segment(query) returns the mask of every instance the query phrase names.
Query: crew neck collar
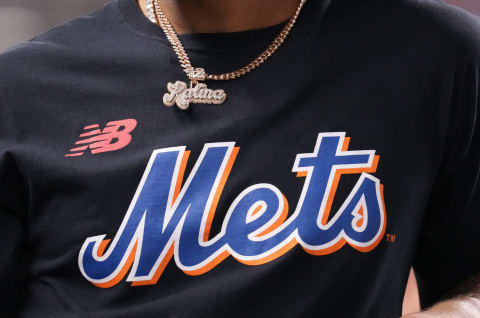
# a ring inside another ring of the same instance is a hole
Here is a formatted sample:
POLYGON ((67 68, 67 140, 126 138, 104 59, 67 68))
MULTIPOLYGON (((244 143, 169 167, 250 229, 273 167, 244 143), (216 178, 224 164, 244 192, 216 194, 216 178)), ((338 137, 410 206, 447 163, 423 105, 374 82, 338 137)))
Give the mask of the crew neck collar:
MULTIPOLYGON (((269 27, 236 32, 214 33, 192 33, 179 35, 179 38, 186 49, 193 50, 236 50, 240 48, 256 47, 258 50, 258 45, 268 45, 281 30, 288 21, 283 22, 269 27)), ((160 27, 149 20, 143 13, 138 5, 136 0, 117 0, 119 9, 125 21, 139 33, 150 38, 155 39, 168 44, 168 40, 160 27)), ((306 16, 305 11, 310 10, 306 5, 317 0, 309 0, 305 5, 300 15, 306 16)), ((302 18, 300 17, 292 30, 303 27, 302 18)))

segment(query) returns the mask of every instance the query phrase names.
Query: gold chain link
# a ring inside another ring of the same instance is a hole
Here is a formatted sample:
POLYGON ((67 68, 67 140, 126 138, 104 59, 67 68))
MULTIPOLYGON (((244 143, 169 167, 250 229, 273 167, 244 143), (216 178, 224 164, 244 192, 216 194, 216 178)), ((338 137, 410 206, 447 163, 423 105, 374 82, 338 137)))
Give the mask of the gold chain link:
MULTIPOLYGON (((265 50, 256 58, 247 65, 239 69, 232 72, 221 74, 205 74, 205 79, 212 80, 232 80, 243 76, 255 69, 266 61, 271 56, 276 52, 286 39, 294 25, 303 7, 307 0, 301 0, 294 14, 266 50, 265 50)), ((180 64, 191 80, 191 76, 193 68, 188 55, 179 39, 177 34, 164 13, 161 8, 158 0, 153 0, 155 17, 157 23, 162 29, 173 48, 179 60, 180 64)))

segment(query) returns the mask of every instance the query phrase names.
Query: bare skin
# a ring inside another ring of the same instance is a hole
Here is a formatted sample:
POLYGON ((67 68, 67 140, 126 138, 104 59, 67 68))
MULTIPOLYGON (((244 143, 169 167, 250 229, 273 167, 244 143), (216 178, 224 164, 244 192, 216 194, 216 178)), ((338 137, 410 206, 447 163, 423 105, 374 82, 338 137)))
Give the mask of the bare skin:
MULTIPOLYGON (((241 31, 271 26, 287 20, 293 15, 299 3, 299 0, 183 0, 160 0, 162 9, 178 34, 191 33, 216 33, 241 31)), ((467 282, 467 284, 459 287, 457 292, 449 300, 441 302, 426 311, 405 316, 403 318, 463 318, 480 317, 480 274, 467 282)), ((137 0, 140 8, 146 14, 145 0, 137 0)))
POLYGON ((445 297, 446 300, 439 303, 425 311, 404 316, 403 318, 464 318, 480 317, 480 274, 477 274, 462 283, 448 293, 445 297))
MULTIPOLYGON (((187 33, 210 33, 233 32, 266 27, 278 24, 290 18, 294 13, 299 3, 299 0, 271 0, 267 1, 255 0, 160 0, 161 7, 172 25, 178 34, 187 33)), ((144 0, 136 0, 145 15, 146 9, 144 0)))

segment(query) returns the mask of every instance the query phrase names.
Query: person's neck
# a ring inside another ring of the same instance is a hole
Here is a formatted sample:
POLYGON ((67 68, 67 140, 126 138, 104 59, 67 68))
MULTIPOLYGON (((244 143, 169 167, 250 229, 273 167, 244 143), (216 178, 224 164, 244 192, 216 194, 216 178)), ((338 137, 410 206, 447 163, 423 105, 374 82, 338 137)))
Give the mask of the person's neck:
MULTIPOLYGON (((299 3, 299 0, 159 0, 162 9, 177 33, 179 34, 190 33, 217 33, 242 31, 267 27, 283 22, 290 18, 294 13, 299 3)), ((138 3, 144 14, 146 14, 146 7, 145 0, 137 0, 138 3)))

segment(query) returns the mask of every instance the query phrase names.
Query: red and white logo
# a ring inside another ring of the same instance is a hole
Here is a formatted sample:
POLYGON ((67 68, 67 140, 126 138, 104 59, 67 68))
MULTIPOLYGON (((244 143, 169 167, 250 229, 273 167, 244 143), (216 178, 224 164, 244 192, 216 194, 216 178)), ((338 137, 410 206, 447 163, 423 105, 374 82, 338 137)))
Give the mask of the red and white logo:
POLYGON ((73 157, 82 156, 86 150, 90 149, 91 154, 95 154, 119 150, 127 146, 131 141, 132 137, 130 133, 136 128, 138 122, 134 119, 126 119, 122 120, 108 122, 103 130, 100 129, 98 124, 89 125, 84 127, 84 132, 78 137, 83 138, 75 142, 75 145, 80 145, 69 150, 71 152, 65 155, 67 157, 73 157))

